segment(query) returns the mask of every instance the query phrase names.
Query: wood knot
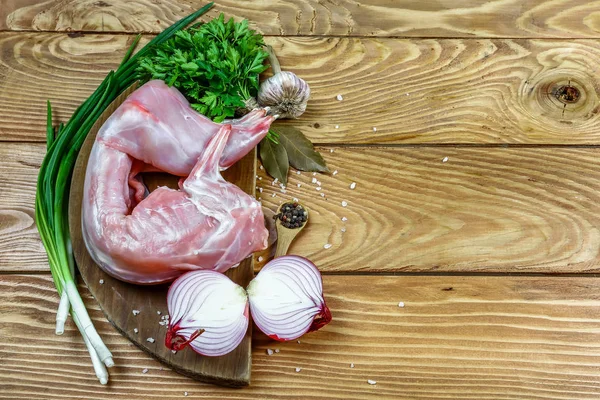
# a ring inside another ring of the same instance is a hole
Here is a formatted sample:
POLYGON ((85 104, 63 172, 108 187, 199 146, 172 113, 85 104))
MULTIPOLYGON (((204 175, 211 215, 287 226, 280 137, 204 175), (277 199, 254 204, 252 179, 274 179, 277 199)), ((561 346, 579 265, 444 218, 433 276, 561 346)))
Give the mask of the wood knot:
POLYGON ((596 115, 595 109, 600 102, 599 94, 593 77, 578 70, 556 68, 543 73, 525 81, 521 89, 523 104, 534 119, 540 118, 537 123, 552 124, 559 129, 564 129, 564 124, 570 124, 576 125, 585 123, 596 115))
POLYGON ((580 91, 576 87, 569 85, 564 85, 557 88, 553 93, 556 98, 561 102, 565 104, 571 104, 575 103, 580 99, 581 95, 580 91))

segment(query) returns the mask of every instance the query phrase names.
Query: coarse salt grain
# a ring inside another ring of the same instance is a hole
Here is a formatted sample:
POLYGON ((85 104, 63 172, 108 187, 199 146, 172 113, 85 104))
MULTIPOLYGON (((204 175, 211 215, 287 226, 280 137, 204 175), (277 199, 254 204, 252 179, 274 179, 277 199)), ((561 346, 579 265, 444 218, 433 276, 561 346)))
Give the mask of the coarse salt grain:
POLYGON ((335 170, 332 174, 333 176, 334 174, 334 176, 338 174, 338 170, 335 170))
POLYGON ((322 188, 318 186, 319 187, 314 188, 318 191, 322 190, 322 188))
POLYGON ((281 351, 279 349, 275 349, 275 353, 279 353, 281 351))
POLYGON ((318 174, 315 172, 314 171, 312 175, 315 176, 318 174))
POLYGON ((139 332, 138 328, 134 328, 133 332, 134 330, 134 333, 138 334, 137 333, 139 332))
POLYGON ((374 127, 372 128, 375 133, 377 130, 377 129, 378 128, 374 127))
POLYGON ((322 197, 325 197, 325 194, 324 193, 320 193, 321 198, 322 197))
POLYGON ((338 101, 342 101, 343 100, 343 96, 340 94, 339 93, 336 97, 338 101))
POLYGON ((176 350, 172 350, 171 351, 173 354, 177 354, 177 351, 176 350))
POLYGON ((188 396, 188 392, 184 392, 184 396, 188 396))
POLYGON ((269 356, 273 355, 273 353, 274 353, 272 349, 267 349, 266 351, 269 356))
POLYGON ((261 187, 258 188, 259 193, 262 193, 264 189, 261 187))
POLYGON ((311 182, 314 184, 317 183, 318 180, 317 179, 313 177, 311 182))
POLYGON ((142 371, 143 374, 145 374, 149 371, 148 368, 144 368, 142 371))
POLYGON ((296 342, 299 344, 302 342, 299 340, 296 342))
POLYGON ((342 223, 343 222, 346 222, 348 220, 345 216, 341 218, 342 223))
POLYGON ((260 167, 259 165, 259 169, 262 170, 265 168, 261 165, 260 167))
POLYGON ((295 368, 296 373, 297 372, 300 372, 301 370, 301 368, 297 368, 299 367, 295 368))
POLYGON ((355 189, 356 185, 356 182, 352 182, 349 187, 350 187, 351 190, 355 189))
POLYGON ((262 262, 264 258, 261 256, 258 257, 258 262, 262 262))
POLYGON ((141 313, 140 312, 139 310, 138 310, 132 310, 133 315, 136 316, 141 313))
POLYGON ((398 305, 398 307, 402 308, 405 307, 405 303, 403 302, 399 302, 398 305))
POLYGON ((157 311, 157 315, 161 315, 162 314, 161 311, 157 311))
POLYGON ((349 204, 345 201, 342 201, 341 204, 344 208, 345 207, 349 204))
POLYGON ((318 185, 316 186, 321 186, 322 183, 321 182, 317 180, 316 184, 318 185))
POLYGON ((258 180, 262 180, 262 177, 259 177, 258 180))
POLYGON ((375 385, 377 382, 374 380, 369 379, 368 381, 367 379, 368 384, 373 385, 375 385))
POLYGON ((299 170, 295 172, 297 173, 296 174, 300 175, 301 173, 301 171, 299 170))
POLYGON ((298 202, 299 201, 297 197, 296 199, 294 196, 293 200, 294 202, 298 202))
POLYGON ((335 129, 339 129, 339 125, 335 125, 335 129))
POLYGON ((346 228, 344 227, 345 228, 341 228, 341 232, 344 233, 346 232, 346 228))
POLYGON ((444 163, 448 161, 449 160, 449 156, 448 158, 447 156, 443 158, 442 161, 444 163))
POLYGON ((99 282, 100 285, 103 285, 104 284, 104 280, 102 279, 100 279, 99 282))
POLYGON ((330 153, 334 153, 334 149, 330 149, 330 153))
POLYGON ((270 196, 274 198, 275 196, 276 198, 276 193, 274 193, 270 196))
POLYGON ((151 337, 146 339, 148 341, 146 342, 154 343, 155 341, 155 339, 151 337))
POLYGON ((354 364, 352 362, 350 365, 350 368, 354 368, 354 364))
POLYGON ((332 244, 328 243, 324 245, 324 247, 323 245, 324 249, 328 249, 332 247, 332 244))
POLYGON ((301 187, 301 183, 298 183, 297 186, 299 189, 301 187))

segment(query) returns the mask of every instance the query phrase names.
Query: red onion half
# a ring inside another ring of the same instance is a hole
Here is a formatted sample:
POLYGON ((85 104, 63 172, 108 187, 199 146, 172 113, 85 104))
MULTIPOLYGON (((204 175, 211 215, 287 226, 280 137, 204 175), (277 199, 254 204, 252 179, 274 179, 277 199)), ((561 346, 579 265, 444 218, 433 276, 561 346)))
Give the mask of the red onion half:
POLYGON ((283 256, 274 259, 264 266, 257 276, 250 283, 247 289, 252 317, 257 327, 272 339, 283 341, 293 340, 308 332, 316 331, 331 321, 331 313, 325 302, 323 295, 321 274, 315 265, 308 259, 298 256, 283 256))
POLYGON ((184 274, 173 283, 168 292, 167 301, 170 318, 169 325, 165 340, 165 345, 172 350, 180 350, 188 345, 197 353, 208 356, 220 356, 228 353, 235 349, 241 342, 247 330, 249 317, 247 296, 245 290, 221 273, 209 270, 199 270, 184 274))

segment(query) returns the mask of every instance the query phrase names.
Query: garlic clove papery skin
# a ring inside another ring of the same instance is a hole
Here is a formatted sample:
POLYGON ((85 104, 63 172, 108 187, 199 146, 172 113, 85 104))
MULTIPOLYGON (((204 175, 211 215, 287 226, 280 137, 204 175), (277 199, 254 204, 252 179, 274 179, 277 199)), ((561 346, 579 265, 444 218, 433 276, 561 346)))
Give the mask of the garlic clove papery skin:
POLYGON ((257 100, 260 106, 265 107, 272 107, 271 114, 275 115, 279 115, 279 118, 297 118, 305 112, 308 100, 310 96, 310 88, 306 81, 300 78, 294 73, 287 71, 281 71, 261 83, 257 96, 257 100))
POLYGON ((317 330, 331 321, 331 313, 324 300, 322 290, 322 281, 320 273, 314 264, 305 258, 297 256, 283 256, 275 259, 268 263, 250 283, 247 289, 251 312, 254 323, 260 330, 273 339, 281 341, 294 340, 308 332, 317 330))
POLYGON ((237 347, 245 336, 249 321, 249 317, 247 296, 244 289, 219 272, 208 270, 200 270, 187 273, 176 280, 169 289, 167 300, 169 311, 170 321, 164 345, 173 350, 180 350, 188 345, 197 353, 207 356, 219 356, 229 353, 237 347))

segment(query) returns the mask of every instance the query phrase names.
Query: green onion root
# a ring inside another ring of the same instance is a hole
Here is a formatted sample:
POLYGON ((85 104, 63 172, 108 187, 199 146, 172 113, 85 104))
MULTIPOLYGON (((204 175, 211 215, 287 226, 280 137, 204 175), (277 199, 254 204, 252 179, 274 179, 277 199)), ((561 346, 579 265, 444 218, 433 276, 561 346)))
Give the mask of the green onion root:
POLYGON ((55 331, 56 335, 62 335, 64 332, 64 328, 69 312, 70 305, 66 291, 63 291, 61 296, 59 305, 56 317, 56 327, 55 331))
POLYGON ((75 323, 82 335, 85 344, 89 352, 93 367, 96 374, 101 384, 106 385, 108 382, 109 377, 107 369, 105 365, 101 360, 91 342, 85 333, 81 326, 78 316, 74 314, 73 319, 75 323))
MULTIPOLYGON (((56 334, 61 336, 64 332, 64 327, 69 313, 70 305, 66 291, 63 291, 60 301, 57 313, 56 320, 56 334)), ((69 269, 71 276, 75 277, 75 264, 73 254, 72 243, 69 237, 67 240, 67 248, 69 269)), ((64 287, 64 283, 63 281, 62 287, 64 287)))

